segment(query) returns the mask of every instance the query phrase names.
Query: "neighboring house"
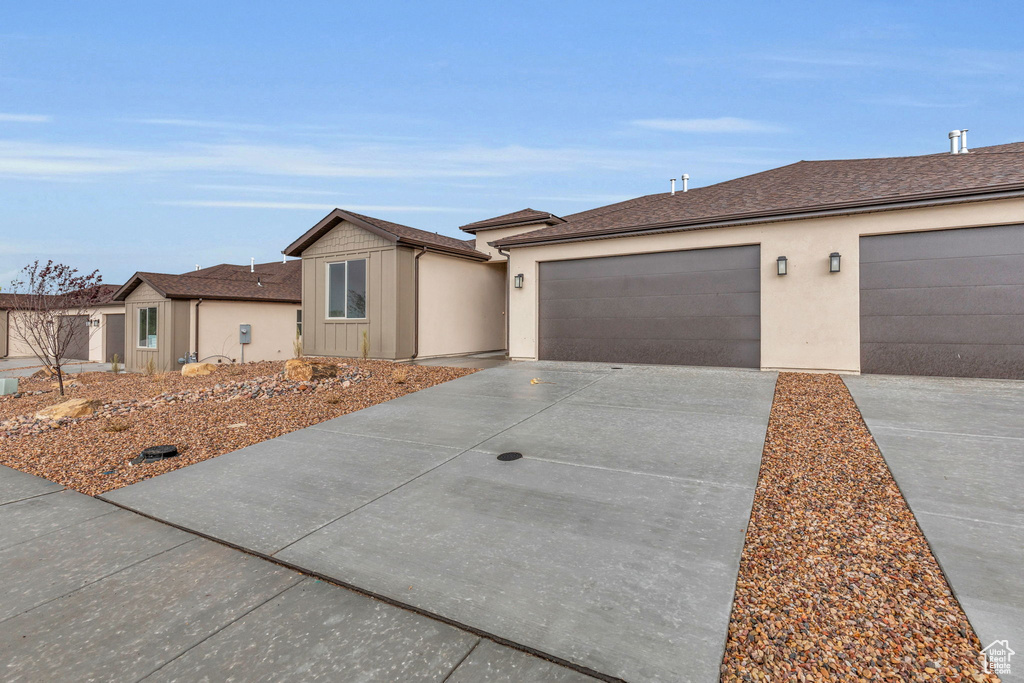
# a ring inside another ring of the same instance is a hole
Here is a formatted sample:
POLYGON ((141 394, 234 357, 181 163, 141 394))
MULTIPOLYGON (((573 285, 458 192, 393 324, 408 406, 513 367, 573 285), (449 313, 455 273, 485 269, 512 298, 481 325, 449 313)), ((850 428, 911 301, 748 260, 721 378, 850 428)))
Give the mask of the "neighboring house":
POLYGON ((124 304, 127 323, 125 333, 125 368, 136 371, 145 369, 152 359, 157 371, 174 371, 190 358, 213 363, 287 359, 293 356, 294 343, 301 323, 301 263, 295 260, 282 263, 268 263, 242 266, 223 264, 178 275, 137 271, 114 295, 114 299, 124 304), (243 345, 240 340, 240 325, 249 325, 251 341, 243 345))
MULTIPOLYGON (((124 303, 112 299, 119 287, 115 285, 99 285, 99 293, 96 301, 86 309, 61 317, 62 323, 75 326, 76 331, 72 344, 68 351, 68 359, 108 362, 114 354, 119 354, 119 358, 124 358, 124 303)), ((18 334, 15 318, 30 315, 14 309, 14 297, 10 294, 0 294, 0 357, 35 357, 31 348, 18 334)))
POLYGON ((481 241, 503 232, 491 245, 511 254, 510 280, 522 285, 509 288, 509 354, 512 358, 669 364, 924 375, 1024 378, 1024 142, 948 153, 909 157, 802 162, 690 191, 650 195, 563 217, 544 217, 545 225, 533 230, 493 221, 467 226, 481 241))
POLYGON ((506 286, 506 265, 504 259, 476 248, 476 243, 431 233, 337 208, 284 250, 284 255, 302 257, 302 282, 303 347, 305 354, 348 357, 360 357, 365 334, 369 357, 400 360, 499 350, 505 349, 504 309, 506 286))

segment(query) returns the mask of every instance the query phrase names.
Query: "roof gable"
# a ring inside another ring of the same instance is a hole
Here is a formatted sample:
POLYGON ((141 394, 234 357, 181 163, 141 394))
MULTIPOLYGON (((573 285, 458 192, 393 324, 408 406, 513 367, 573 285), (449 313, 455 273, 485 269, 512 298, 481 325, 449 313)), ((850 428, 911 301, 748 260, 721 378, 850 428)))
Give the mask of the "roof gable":
POLYGON ((490 256, 476 250, 466 241, 426 231, 341 209, 335 209, 285 249, 283 253, 289 256, 300 256, 308 249, 342 222, 345 221, 392 243, 402 244, 479 260, 488 260, 490 256))
POLYGON ((562 218, 550 213, 535 210, 530 208, 526 208, 518 211, 460 226, 461 230, 471 233, 474 233, 479 230, 511 227, 539 223, 543 223, 549 225, 564 222, 562 218))

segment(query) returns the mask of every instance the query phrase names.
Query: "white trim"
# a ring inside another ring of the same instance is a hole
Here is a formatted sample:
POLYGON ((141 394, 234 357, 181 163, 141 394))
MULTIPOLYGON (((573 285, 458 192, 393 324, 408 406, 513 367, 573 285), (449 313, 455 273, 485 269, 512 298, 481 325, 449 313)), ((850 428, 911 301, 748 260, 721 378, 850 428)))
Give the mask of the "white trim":
MULTIPOLYGON (((325 304, 324 317, 326 321, 333 322, 367 322, 369 317, 365 315, 360 318, 353 318, 347 317, 348 310, 348 271, 347 264, 351 261, 364 261, 364 288, 368 296, 369 282, 369 259, 363 255, 363 257, 353 258, 336 261, 325 262, 325 304), (330 302, 331 289, 330 274, 332 265, 337 265, 345 263, 344 303, 345 311, 345 317, 332 317, 330 314, 331 310, 330 302)), ((369 298, 364 295, 364 300, 369 298)))
POLYGON ((159 319, 158 307, 154 306, 141 306, 137 309, 136 332, 136 350, 154 351, 158 349, 159 319), (147 343, 148 341, 148 330, 149 324, 148 313, 151 309, 156 312, 157 326, 157 333, 154 337, 154 345, 152 346, 139 344, 140 341, 139 336, 141 320, 141 313, 147 310, 147 343))

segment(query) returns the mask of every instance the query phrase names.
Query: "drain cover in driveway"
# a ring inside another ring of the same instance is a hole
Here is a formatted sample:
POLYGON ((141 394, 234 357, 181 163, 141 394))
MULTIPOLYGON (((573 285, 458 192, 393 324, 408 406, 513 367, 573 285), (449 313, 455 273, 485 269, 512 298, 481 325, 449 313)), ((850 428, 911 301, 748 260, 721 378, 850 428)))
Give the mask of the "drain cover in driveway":
POLYGON ((141 453, 129 462, 134 465, 155 462, 166 458, 175 457, 179 454, 175 445, 162 445, 144 449, 141 453))
POLYGON ((501 454, 497 456, 497 460, 505 462, 512 461, 519 459, 523 457, 521 453, 517 452, 507 452, 501 454))

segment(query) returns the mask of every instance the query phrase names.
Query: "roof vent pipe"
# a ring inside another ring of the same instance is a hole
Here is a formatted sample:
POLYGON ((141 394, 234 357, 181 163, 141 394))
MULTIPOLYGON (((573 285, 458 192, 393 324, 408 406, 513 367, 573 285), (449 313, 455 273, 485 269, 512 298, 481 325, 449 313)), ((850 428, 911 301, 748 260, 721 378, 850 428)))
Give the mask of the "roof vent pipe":
POLYGON ((254 265, 255 258, 251 258, 250 261, 250 272, 253 273, 255 272, 254 265))
POLYGON ((682 181, 682 191, 687 193, 688 189, 688 185, 689 175, 685 173, 681 175, 682 181))
POLYGON ((670 178, 671 195, 674 195, 676 191, 675 187, 676 179, 675 178, 671 179, 670 178))
POLYGON ((961 134, 961 130, 953 130, 949 132, 948 136, 950 140, 950 153, 955 155, 959 153, 959 143, 961 134))
POLYGON ((195 264, 195 270, 198 271, 200 270, 200 266, 199 264, 195 264))
POLYGON ((960 153, 965 154, 969 152, 967 145, 967 135, 968 129, 962 129, 960 137, 960 153))

